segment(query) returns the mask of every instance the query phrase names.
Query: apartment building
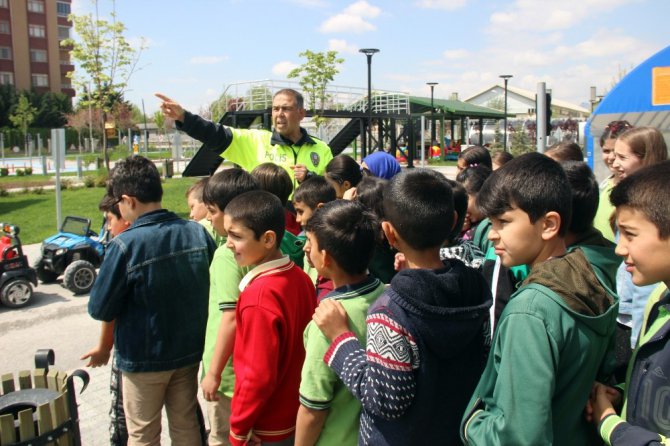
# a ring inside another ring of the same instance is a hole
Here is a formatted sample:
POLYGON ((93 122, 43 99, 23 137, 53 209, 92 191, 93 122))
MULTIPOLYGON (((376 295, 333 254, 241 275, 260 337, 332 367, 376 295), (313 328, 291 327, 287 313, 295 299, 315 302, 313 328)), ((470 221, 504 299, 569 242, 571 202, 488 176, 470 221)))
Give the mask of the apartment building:
POLYGON ((72 25, 68 18, 71 8, 71 0, 0 0, 0 84, 14 85, 17 90, 34 90, 38 92, 62 92, 72 97, 76 94, 69 79, 66 75, 69 71, 73 71, 74 67, 70 60, 69 50, 60 47, 60 42, 70 36, 72 25))

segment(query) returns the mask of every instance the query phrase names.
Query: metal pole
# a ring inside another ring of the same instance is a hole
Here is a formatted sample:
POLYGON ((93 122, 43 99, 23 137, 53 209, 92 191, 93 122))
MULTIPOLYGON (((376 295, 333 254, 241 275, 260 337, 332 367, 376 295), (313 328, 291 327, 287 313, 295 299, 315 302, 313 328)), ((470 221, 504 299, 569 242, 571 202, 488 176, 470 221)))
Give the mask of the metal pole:
POLYGON ((500 75, 498 76, 504 80, 504 151, 507 151, 507 132, 508 128, 507 117, 507 109, 508 87, 508 79, 514 76, 510 75, 500 75))
POLYGON ((144 100, 142 98, 142 107, 144 122, 144 136, 145 154, 148 154, 148 135, 147 122, 145 108, 144 104, 144 100))
POLYGON ((426 84, 430 86, 431 94, 431 142, 430 140, 431 147, 436 138, 435 120, 434 113, 435 109, 434 108, 434 87, 439 84, 436 82, 429 82, 426 84))
POLYGON ((536 108, 536 145, 538 153, 544 153, 546 145, 546 136, 547 132, 546 125, 546 86, 545 82, 539 82, 537 85, 536 108))
MULTIPOLYGON (((371 63, 372 57, 375 53, 379 52, 379 49, 373 48, 365 48, 358 51, 365 54, 367 58, 368 74, 368 120, 367 127, 368 133, 367 137, 369 142, 367 146, 367 150, 372 153, 372 107, 371 84, 371 63)), ((366 155, 365 151, 366 147, 362 148, 361 158, 364 158, 366 155)))
POLYGON ((61 152, 61 147, 64 147, 65 143, 65 133, 64 129, 52 129, 51 132, 52 152, 54 157, 56 178, 55 186, 56 198, 56 208, 57 230, 60 229, 62 218, 62 200, 61 193, 60 174, 61 152))
POLYGON ((421 167, 425 167, 425 116, 421 115, 421 146, 421 167))

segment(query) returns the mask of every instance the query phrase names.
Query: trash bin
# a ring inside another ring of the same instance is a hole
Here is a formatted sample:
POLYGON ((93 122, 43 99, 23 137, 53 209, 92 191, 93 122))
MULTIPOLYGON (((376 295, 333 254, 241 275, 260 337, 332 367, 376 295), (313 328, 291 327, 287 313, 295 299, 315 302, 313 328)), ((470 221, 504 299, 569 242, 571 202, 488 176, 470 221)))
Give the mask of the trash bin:
POLYGON ((163 163, 163 173, 165 178, 172 178, 172 177, 174 173, 174 163, 172 159, 165 159, 163 163))
POLYGON ((99 157, 97 157, 96 160, 96 169, 100 170, 103 166, 103 159, 99 157))

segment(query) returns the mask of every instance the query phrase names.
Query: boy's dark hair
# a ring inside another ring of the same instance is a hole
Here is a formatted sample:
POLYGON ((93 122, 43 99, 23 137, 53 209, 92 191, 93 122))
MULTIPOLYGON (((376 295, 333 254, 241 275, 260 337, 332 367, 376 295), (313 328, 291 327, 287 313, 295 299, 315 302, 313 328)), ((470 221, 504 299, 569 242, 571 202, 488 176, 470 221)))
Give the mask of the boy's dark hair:
POLYGON ((232 220, 238 222, 253 231, 256 240, 260 240, 260 237, 267 231, 273 231, 276 236, 276 247, 279 248, 285 229, 285 216, 284 209, 278 197, 269 192, 261 190, 255 190, 243 193, 233 198, 225 208, 224 213, 232 220))
POLYGON ((450 234, 454 211, 453 195, 451 187, 445 176, 430 169, 416 169, 402 172, 391 179, 385 191, 384 209, 385 217, 394 227, 402 239, 411 247, 417 250, 425 250, 431 248, 440 248, 450 234))
POLYGON ((641 213, 657 227, 660 239, 666 240, 670 235, 670 190, 668 186, 668 178, 670 178, 670 161, 664 161, 643 168, 624 178, 611 192, 610 201, 617 208, 624 206, 629 207, 641 213))
POLYGON ((567 176, 572 192, 572 218, 568 227, 568 231, 575 234, 580 234, 584 233, 593 227, 593 221, 595 217, 599 203, 599 188, 595 177, 592 171, 588 165, 582 161, 565 161, 560 164, 567 176))
POLYGON ((332 185, 327 182, 322 176, 314 176, 302 182, 296 190, 293 197, 293 201, 303 203, 311 209, 315 209, 319 203, 325 203, 336 200, 336 192, 332 185))
POLYGON ((372 257, 373 251, 378 239, 379 229, 379 222, 374 214, 358 202, 346 200, 336 200, 325 204, 316 210, 306 225, 306 231, 313 233, 317 240, 320 249, 324 249, 333 257, 339 268, 349 274, 361 274, 366 271, 372 257))
POLYGON ((502 166, 513 159, 515 157, 509 152, 507 152, 503 150, 500 150, 495 152, 491 155, 492 161, 492 162, 501 166, 502 166))
POLYGON ((206 184, 210 177, 205 177, 190 186, 187 190, 185 194, 185 198, 189 199, 188 198, 192 196, 192 198, 199 202, 203 202, 203 194, 204 188, 206 184))
POLYGON ((203 190, 202 200, 205 205, 211 206, 216 205, 219 210, 223 211, 231 200, 237 196, 243 193, 259 189, 257 181, 251 174, 240 168, 226 169, 214 174, 206 183, 203 190))
MULTIPOLYGON (((454 211, 457 216, 454 226, 451 230, 446 239, 447 245, 453 245, 460 236, 467 211, 468 201, 468 196, 466 190, 460 182, 448 179, 448 181, 452 189, 454 204, 454 211)), ((448 227, 452 222, 448 220, 444 222, 448 227)))
POLYGON ((98 207, 100 211, 108 213, 112 213, 118 219, 122 218, 118 205, 118 200, 109 194, 105 194, 101 200, 98 207))
POLYGON ((489 152, 486 148, 479 146, 471 146, 459 153, 458 158, 463 159, 468 167, 472 167, 476 166, 483 165, 489 168, 489 170, 492 170, 492 162, 491 157, 489 152))
POLYGON ((329 179, 341 185, 348 180, 352 187, 356 187, 362 178, 361 166, 351 157, 347 155, 337 155, 327 164, 325 176, 329 179))
POLYGON ((584 155, 581 148, 577 143, 564 141, 553 145, 545 151, 545 155, 550 156, 559 162, 564 161, 584 161, 584 155))
POLYGON ((383 220, 384 218, 384 211, 383 207, 384 199, 384 192, 388 181, 382 178, 371 176, 365 176, 357 186, 355 200, 362 204, 376 215, 378 219, 383 220))
POLYGON ((467 193, 467 194, 476 196, 479 192, 486 179, 492 174, 492 170, 484 165, 479 165, 474 167, 468 168, 457 174, 456 181, 463 185, 467 193))
POLYGON ((118 200, 122 195, 126 195, 134 197, 141 203, 150 203, 161 202, 163 193, 160 175, 154 163, 150 160, 142 156, 130 156, 116 163, 110 174, 108 189, 112 191, 112 195, 118 200))
POLYGON ((289 197, 293 191, 293 183, 290 176, 285 169, 274 163, 267 162, 259 165, 252 170, 251 174, 256 180, 260 189, 271 193, 279 198, 283 206, 286 206, 289 197))
POLYGON ((477 206, 487 217, 499 216, 515 207, 520 209, 528 215, 531 223, 534 223, 549 212, 554 211, 560 215, 561 223, 558 234, 563 237, 567 231, 571 217, 571 191, 564 171, 558 163, 542 154, 534 152, 522 155, 512 160, 502 167, 494 172, 484 184, 477 197, 477 206))

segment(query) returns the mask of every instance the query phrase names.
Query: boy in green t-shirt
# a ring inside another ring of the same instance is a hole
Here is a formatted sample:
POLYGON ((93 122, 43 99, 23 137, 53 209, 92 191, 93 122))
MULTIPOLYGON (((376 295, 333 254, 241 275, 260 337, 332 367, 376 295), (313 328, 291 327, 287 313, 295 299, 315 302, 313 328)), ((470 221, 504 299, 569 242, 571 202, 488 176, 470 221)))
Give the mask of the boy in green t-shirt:
POLYGON ((210 426, 209 445, 228 445, 230 408, 234 385, 234 377, 231 358, 234 344, 235 322, 235 309, 239 294, 239 283, 250 268, 238 266, 233 254, 225 245, 226 233, 223 227, 223 210, 231 200, 242 193, 259 189, 256 181, 247 171, 237 168, 222 171, 212 176, 205 184, 202 194, 202 199, 208 211, 207 219, 221 240, 210 265, 210 287, 208 317, 203 356, 203 377, 201 384, 204 398, 208 401, 207 409, 210 426))
MULTIPOLYGON (((384 287, 380 280, 367 276, 367 270, 378 235, 379 224, 375 216, 359 203, 345 200, 338 200, 324 204, 311 215, 306 227, 307 237, 305 251, 319 275, 332 280, 334 289, 323 298, 334 299, 342 304, 347 313, 350 327, 362 343, 366 338, 366 319, 368 308, 383 291, 384 287)), ((322 359, 331 344, 312 320, 304 331, 304 341, 306 353, 300 386, 300 407, 298 412, 296 430, 296 444, 311 444, 344 446, 357 444, 361 405, 322 359)))

